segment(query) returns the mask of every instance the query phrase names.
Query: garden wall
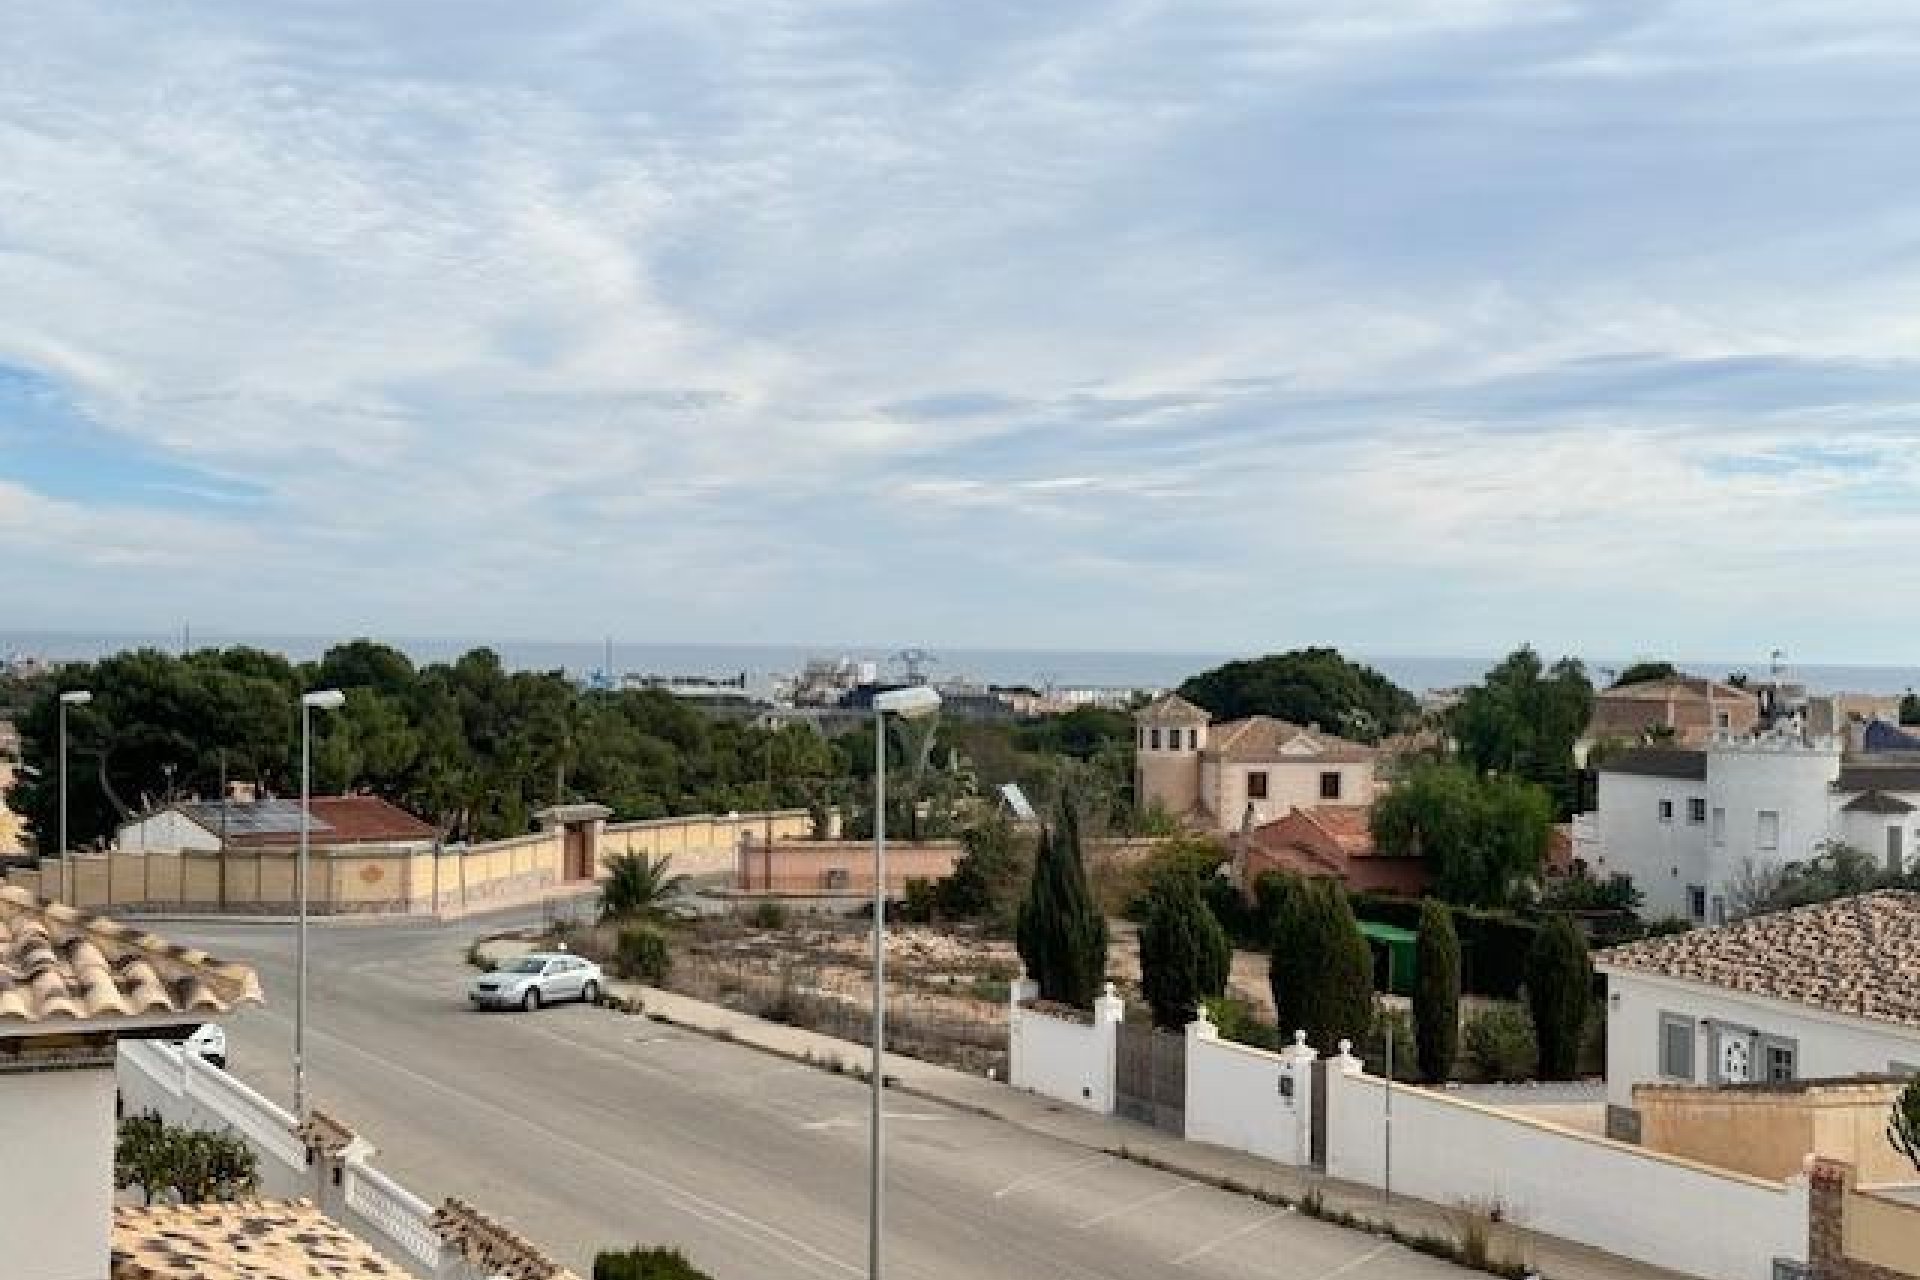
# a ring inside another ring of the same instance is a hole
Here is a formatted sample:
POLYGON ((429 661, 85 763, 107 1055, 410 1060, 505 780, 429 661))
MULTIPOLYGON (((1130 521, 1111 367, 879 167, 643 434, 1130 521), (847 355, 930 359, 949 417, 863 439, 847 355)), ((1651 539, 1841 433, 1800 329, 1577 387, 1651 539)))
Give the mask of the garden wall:
POLYGON ((1024 978, 1011 983, 1009 1018, 1010 1083, 1015 1087, 1102 1114, 1112 1114, 1115 1104, 1115 1073, 1117 1058, 1117 1029, 1124 1016, 1124 1006, 1110 983, 1090 1016, 1072 1011, 1051 1011, 1035 1004, 1039 984, 1024 978))

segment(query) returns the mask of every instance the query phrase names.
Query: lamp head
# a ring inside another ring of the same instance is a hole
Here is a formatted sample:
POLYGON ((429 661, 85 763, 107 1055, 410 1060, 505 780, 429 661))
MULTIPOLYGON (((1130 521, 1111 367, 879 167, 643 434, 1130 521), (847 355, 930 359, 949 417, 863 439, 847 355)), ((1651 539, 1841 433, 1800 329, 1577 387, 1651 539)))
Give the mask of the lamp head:
POLYGON ((322 689, 303 694, 302 701, 304 707, 331 710, 343 706, 346 699, 344 692, 338 689, 322 689))
POLYGON ((59 698, 60 703, 71 706, 86 705, 92 701, 92 693, 87 690, 71 690, 60 693, 59 698))
POLYGON ((941 698, 937 691, 927 685, 915 685, 879 693, 873 698, 873 708, 881 716, 891 714, 903 719, 921 718, 937 712, 941 705, 941 698))

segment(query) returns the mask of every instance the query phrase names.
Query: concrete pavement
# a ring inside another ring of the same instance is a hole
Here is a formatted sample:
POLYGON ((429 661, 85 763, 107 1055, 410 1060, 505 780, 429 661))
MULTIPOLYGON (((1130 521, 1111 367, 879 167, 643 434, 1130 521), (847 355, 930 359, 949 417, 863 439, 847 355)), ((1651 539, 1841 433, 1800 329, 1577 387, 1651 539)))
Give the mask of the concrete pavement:
MULTIPOLYGON (((642 1017, 570 1005, 529 1015, 473 1013, 465 1007, 463 949, 475 933, 516 923, 512 915, 454 926, 407 922, 376 929, 318 924, 311 935, 310 1090, 316 1104, 347 1121, 381 1149, 377 1164, 430 1201, 457 1194, 507 1222, 584 1274, 598 1248, 645 1242, 676 1243, 721 1280, 800 1276, 840 1280, 865 1274, 867 1091, 859 1081, 642 1017)), ((1446 1280, 1459 1270, 1384 1241, 1112 1156, 1090 1140, 1000 1122, 967 1109, 900 1092, 889 1101, 887 1258, 892 1275, 930 1280, 1029 1280, 1033 1277, 1288 1276, 1306 1280, 1446 1280)), ((257 967, 270 1004, 228 1018, 232 1070, 283 1103, 289 1100, 293 970, 290 929, 224 923, 170 927, 169 935, 257 967)), ((1077 1129, 1084 1118, 1061 1111, 1048 1122, 1077 1129)), ((1018 1097, 984 1080, 982 1090, 1018 1097)))

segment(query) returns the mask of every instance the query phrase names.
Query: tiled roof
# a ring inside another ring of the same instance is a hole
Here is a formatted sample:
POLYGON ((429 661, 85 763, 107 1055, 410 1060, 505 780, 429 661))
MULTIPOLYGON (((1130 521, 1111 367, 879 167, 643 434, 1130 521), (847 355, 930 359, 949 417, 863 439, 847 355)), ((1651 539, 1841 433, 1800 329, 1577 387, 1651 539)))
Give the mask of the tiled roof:
POLYGON ((408 1272, 382 1258, 371 1247, 324 1216, 310 1201, 294 1200, 116 1208, 114 1212, 110 1280, 411 1280, 408 1272))
POLYGON ((1597 771, 1688 780, 1704 780, 1708 771, 1705 751, 1664 748, 1639 748, 1608 757, 1597 766, 1597 771))
POLYGON ((548 1258, 525 1238, 493 1221, 457 1198, 449 1198, 433 1216, 432 1225, 444 1243, 485 1275, 510 1280, 575 1280, 573 1273, 548 1258))
POLYGON ((1298 761, 1304 764, 1363 762, 1373 760, 1377 754, 1375 749, 1346 740, 1321 729, 1304 727, 1269 716, 1254 716, 1214 726, 1203 755, 1222 760, 1253 763, 1298 761), (1282 749, 1294 744, 1311 749, 1291 754, 1282 749))
POLYGON ((1727 990, 1809 1005, 1842 1014, 1920 1028, 1920 892, 1886 890, 1744 920, 1731 925, 1642 941, 1601 952, 1596 960, 1603 966, 1685 980, 1727 990))
POLYGON ((1156 698, 1138 712, 1135 717, 1138 722, 1149 724, 1164 724, 1168 723, 1205 725, 1211 722, 1211 714, 1175 693, 1166 693, 1156 698))
POLYGON ((1868 790, 1842 806, 1843 811, 1883 814, 1903 814, 1915 811, 1914 805, 1897 797, 1878 790, 1868 790))
POLYGON ((175 1013, 197 1015, 222 1013, 245 1002, 260 1002, 262 990, 251 967, 217 961, 198 950, 174 944, 117 921, 87 915, 62 904, 43 903, 22 889, 0 886, 0 1035, 19 1023, 37 1024, 62 1019, 93 1019, 175 1013))
POLYGON ((1376 852, 1370 826, 1371 809, 1367 806, 1316 806, 1298 810, 1304 818, 1319 828, 1348 856, 1371 856, 1376 852))
POLYGON ((1630 685, 1612 687, 1595 693, 1596 702, 1642 701, 1663 702, 1669 699, 1679 700, 1706 701, 1710 688, 1715 701, 1757 702, 1757 695, 1732 685, 1699 677, 1681 677, 1640 682, 1630 685))
POLYGON ((1842 764, 1834 789, 1840 792, 1856 792, 1874 790, 1897 792, 1909 792, 1920 791, 1920 766, 1911 763, 1895 764, 1873 764, 1850 761, 1842 764))

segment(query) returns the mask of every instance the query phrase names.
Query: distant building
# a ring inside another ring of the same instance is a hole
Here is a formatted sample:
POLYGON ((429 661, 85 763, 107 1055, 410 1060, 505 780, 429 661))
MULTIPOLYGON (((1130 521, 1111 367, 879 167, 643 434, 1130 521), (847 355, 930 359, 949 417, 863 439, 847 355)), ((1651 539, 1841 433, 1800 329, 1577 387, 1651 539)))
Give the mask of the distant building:
POLYGON ((1599 765, 1596 813, 1575 823, 1577 854, 1598 878, 1627 874, 1644 895, 1649 916, 1677 916, 1702 924, 1724 924, 1737 905, 1734 890, 1749 866, 1761 870, 1811 858, 1825 842, 1843 842, 1868 854, 1890 871, 1907 870, 1920 834, 1920 760, 1898 754, 1847 755, 1832 737, 1771 732, 1744 738, 1725 737, 1702 748, 1640 748, 1607 758, 1599 765))
POLYGON ((1761 700, 1743 688, 1715 680, 1683 676, 1614 687, 1596 692, 1591 720, 1582 740, 1586 746, 1604 742, 1644 743, 1659 740, 1682 746, 1700 747, 1718 733, 1749 734, 1761 725, 1761 700))
POLYGON ((1295 809, 1325 805, 1371 805, 1376 793, 1376 750, 1309 725, 1304 727, 1263 715, 1214 725, 1209 713, 1175 694, 1162 695, 1136 714, 1136 799, 1142 808, 1157 805, 1192 826, 1219 832, 1250 831, 1295 809))
POLYGON ((1281 818, 1232 837, 1234 876, 1244 892, 1251 893, 1261 876, 1270 871, 1283 871, 1310 878, 1334 879, 1350 890, 1417 897, 1426 892, 1431 877, 1424 857, 1396 856, 1380 853, 1371 835, 1369 805, 1297 807, 1281 818))
MULTIPOLYGON (((177 803, 125 824, 117 832, 116 845, 124 851, 217 851, 224 846, 230 849, 283 849, 299 844, 302 811, 298 800, 270 799, 251 801, 194 801, 177 803)), ((311 800, 310 845, 332 848, 371 845, 432 847, 439 837, 439 829, 380 797, 360 795, 340 797, 316 797, 311 800)))

